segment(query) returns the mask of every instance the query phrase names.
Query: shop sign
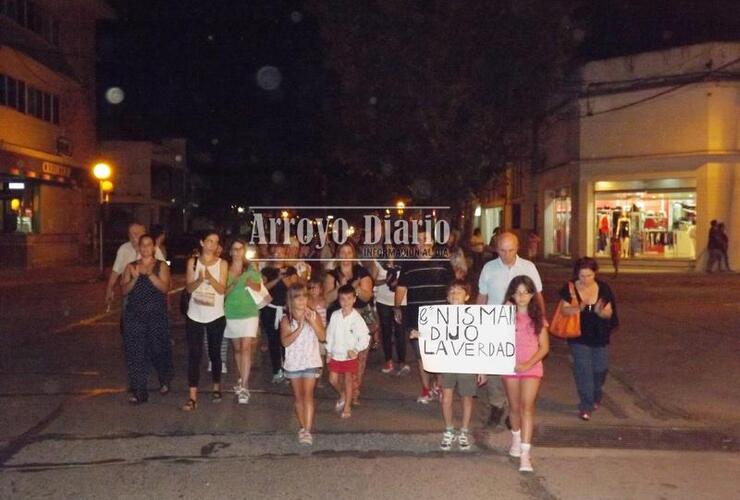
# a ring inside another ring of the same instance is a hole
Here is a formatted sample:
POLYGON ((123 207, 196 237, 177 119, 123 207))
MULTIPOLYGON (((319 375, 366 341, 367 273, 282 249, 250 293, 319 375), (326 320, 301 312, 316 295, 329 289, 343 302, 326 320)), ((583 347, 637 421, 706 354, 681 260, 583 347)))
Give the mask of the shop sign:
POLYGON ((71 177, 71 168, 61 165, 49 162, 42 162, 42 172, 46 174, 59 176, 66 177, 71 177))

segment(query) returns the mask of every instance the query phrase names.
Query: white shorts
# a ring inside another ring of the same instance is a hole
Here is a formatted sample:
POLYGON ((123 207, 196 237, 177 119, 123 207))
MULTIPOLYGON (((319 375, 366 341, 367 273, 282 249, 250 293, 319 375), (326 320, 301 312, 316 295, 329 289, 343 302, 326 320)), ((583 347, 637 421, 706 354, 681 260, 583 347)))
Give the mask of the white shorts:
POLYGON ((257 336, 259 324, 259 316, 242 319, 227 319, 224 333, 224 337, 232 339, 239 338, 256 338, 257 336))

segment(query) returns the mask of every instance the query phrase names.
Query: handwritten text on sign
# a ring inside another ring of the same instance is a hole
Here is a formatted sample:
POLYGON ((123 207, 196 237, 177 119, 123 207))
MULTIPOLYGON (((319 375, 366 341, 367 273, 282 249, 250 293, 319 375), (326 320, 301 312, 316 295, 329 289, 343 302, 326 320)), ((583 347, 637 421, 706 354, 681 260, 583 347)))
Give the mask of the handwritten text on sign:
POLYGON ((514 374, 515 358, 515 306, 483 305, 440 305, 438 306, 424 306, 419 309, 418 321, 420 334, 419 339, 424 370, 435 373, 514 374))

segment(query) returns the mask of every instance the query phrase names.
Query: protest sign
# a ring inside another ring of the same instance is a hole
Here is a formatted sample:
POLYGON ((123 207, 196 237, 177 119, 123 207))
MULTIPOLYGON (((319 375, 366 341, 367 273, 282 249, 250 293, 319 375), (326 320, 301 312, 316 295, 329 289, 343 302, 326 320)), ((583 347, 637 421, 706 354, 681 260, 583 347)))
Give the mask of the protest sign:
POLYGON ((514 374, 515 358, 515 307, 510 305, 441 305, 420 307, 418 319, 420 348, 424 370, 435 373, 510 374, 514 374))

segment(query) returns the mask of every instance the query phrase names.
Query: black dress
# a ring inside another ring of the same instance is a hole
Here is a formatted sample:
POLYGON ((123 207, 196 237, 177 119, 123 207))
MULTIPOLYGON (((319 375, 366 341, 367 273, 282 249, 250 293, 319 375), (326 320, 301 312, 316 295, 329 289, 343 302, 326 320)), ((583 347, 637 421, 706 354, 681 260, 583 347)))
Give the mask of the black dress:
MULTIPOLYGON (((130 387, 139 401, 147 401, 147 383, 150 361, 157 372, 160 385, 169 384, 173 374, 172 355, 169 331, 166 294, 157 289, 147 276, 140 275, 127 297, 123 318, 124 341, 130 387)), ((162 261, 157 261, 152 272, 158 277, 162 261)))

